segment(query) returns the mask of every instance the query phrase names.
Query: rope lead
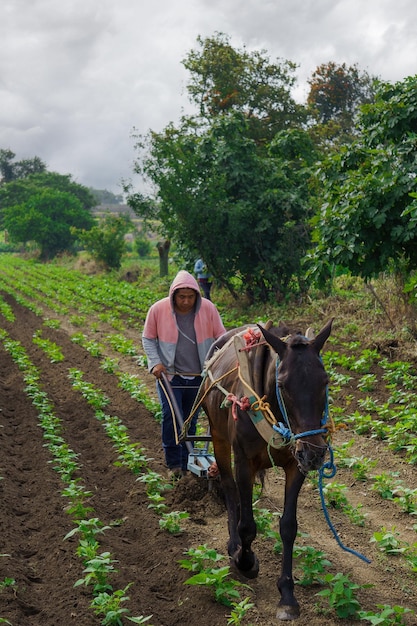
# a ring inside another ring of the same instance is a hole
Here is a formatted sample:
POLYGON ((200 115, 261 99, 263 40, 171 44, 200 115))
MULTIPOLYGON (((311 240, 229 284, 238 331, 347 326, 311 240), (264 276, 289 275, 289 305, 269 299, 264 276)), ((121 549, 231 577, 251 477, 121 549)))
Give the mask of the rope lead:
POLYGON ((330 460, 322 465, 322 467, 318 470, 319 478, 318 482, 319 486, 319 491, 322 509, 326 520, 329 527, 332 532, 335 539, 340 547, 344 550, 356 556, 368 564, 372 562, 359 552, 344 545, 341 540, 330 518, 325 501, 323 489, 323 478, 333 478, 336 473, 336 466, 333 459, 333 451, 330 445, 328 447, 330 455, 330 460))

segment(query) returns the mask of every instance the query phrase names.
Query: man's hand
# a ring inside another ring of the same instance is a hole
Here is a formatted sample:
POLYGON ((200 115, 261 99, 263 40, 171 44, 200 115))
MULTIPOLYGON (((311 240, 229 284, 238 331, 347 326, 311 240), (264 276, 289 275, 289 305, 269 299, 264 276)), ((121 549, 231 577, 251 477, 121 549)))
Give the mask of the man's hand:
POLYGON ((166 369, 164 365, 161 363, 160 363, 155 366, 152 369, 151 373, 158 379, 160 379, 162 374, 162 373, 166 373, 166 369))

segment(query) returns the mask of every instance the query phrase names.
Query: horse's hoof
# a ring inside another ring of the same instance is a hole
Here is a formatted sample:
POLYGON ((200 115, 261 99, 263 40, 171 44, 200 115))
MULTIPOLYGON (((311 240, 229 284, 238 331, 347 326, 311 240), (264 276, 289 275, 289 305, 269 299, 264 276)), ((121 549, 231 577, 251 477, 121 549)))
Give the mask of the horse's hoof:
POLYGON ((236 559, 232 557, 230 560, 231 567, 236 574, 241 577, 248 579, 253 579, 257 577, 259 573, 259 562, 256 556, 254 558, 254 562, 251 568, 247 569, 240 568, 236 559))
POLYGON ((300 616, 300 611, 298 606, 283 605, 278 607, 276 615, 277 619, 284 621, 288 621, 296 619, 300 616))

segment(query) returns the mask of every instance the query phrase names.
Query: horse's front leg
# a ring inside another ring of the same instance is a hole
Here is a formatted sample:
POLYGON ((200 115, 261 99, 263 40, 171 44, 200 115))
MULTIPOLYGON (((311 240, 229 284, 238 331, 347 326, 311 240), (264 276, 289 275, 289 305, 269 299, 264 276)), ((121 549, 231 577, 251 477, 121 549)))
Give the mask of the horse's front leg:
POLYGON ((278 607, 277 614, 277 618, 283 620, 292 620, 300 616, 299 606, 294 594, 293 565, 293 548, 297 532, 297 507, 298 497, 305 478, 299 471, 294 462, 289 468, 285 468, 286 477, 284 510, 280 522, 280 533, 283 545, 282 569, 280 577, 277 584, 281 597, 278 607))
POLYGON ((238 532, 240 539, 240 547, 233 556, 233 561, 241 574, 248 578, 256 578, 259 572, 259 563, 257 558, 251 547, 256 535, 257 531, 253 513, 252 497, 253 493, 253 484, 254 474, 250 463, 241 450, 235 447, 235 467, 236 481, 239 493, 240 509, 240 518, 238 524, 238 532))

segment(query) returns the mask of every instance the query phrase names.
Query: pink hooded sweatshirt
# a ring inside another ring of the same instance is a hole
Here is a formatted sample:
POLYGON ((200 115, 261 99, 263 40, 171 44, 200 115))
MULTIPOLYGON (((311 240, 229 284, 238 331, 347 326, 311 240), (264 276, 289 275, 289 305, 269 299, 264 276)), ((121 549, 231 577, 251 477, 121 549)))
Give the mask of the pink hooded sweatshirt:
POLYGON ((173 294, 178 288, 190 288, 196 291, 197 295, 194 325, 201 369, 202 372, 206 355, 213 342, 226 331, 216 307, 211 301, 201 296, 198 284, 194 276, 185 270, 180 270, 174 279, 169 290, 169 295, 153 304, 148 311, 142 335, 142 342, 147 358, 149 372, 159 363, 163 363, 170 375, 175 374, 174 367, 176 345, 178 341, 178 330, 175 316, 173 294))

